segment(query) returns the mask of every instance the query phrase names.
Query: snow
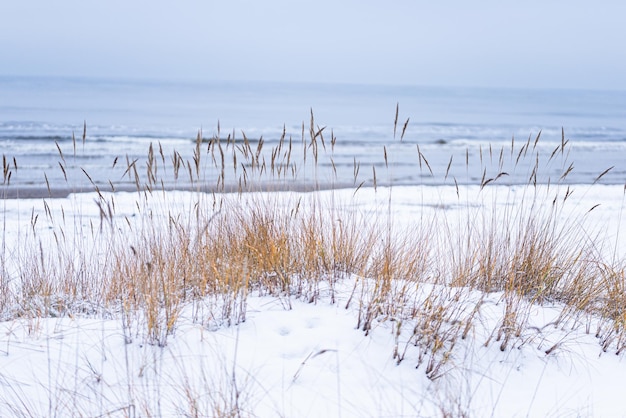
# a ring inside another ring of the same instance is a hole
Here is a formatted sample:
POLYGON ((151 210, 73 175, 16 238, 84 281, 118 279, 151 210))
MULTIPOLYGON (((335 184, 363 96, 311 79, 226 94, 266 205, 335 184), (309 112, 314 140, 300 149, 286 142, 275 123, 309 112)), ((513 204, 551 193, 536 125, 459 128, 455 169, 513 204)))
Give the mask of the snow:
MULTIPOLYGON (((194 317, 206 307, 200 301, 185 307, 173 334, 164 347, 148 344, 138 329, 125 327, 117 312, 49 318, 29 317, 10 318, 0 323, 0 416, 163 416, 226 415, 235 410, 243 416, 327 417, 478 416, 626 416, 623 393, 626 364, 614 350, 604 352, 595 334, 600 318, 589 318, 553 326, 561 311, 559 304, 535 305, 522 300, 520 311, 529 317, 529 326, 502 352, 493 334, 506 307, 502 292, 485 295, 466 289, 443 290, 429 284, 415 285, 415 300, 419 301, 435 290, 450 298, 457 291, 468 304, 457 313, 462 318, 481 299, 478 319, 466 338, 460 341, 434 380, 427 377, 427 360, 419 364, 420 348, 411 341, 412 322, 380 315, 367 334, 358 327, 358 299, 350 299, 353 289, 368 285, 368 278, 351 276, 320 289, 320 298, 313 304, 291 296, 275 297, 252 292, 248 297, 245 322, 232 326, 220 325, 208 326, 194 317), (397 347, 404 356, 399 363, 393 354, 397 347)), ((454 187, 428 187, 408 186, 385 190, 362 189, 355 197, 352 190, 303 194, 283 193, 284 198, 338 199, 348 209, 376 212, 387 204, 390 192, 395 200, 390 209, 398 222, 444 209, 452 220, 472 203, 478 207, 489 201, 459 200, 454 187)), ((587 221, 605 236, 609 253, 623 256, 625 247, 622 186, 584 186, 570 212, 583 217, 597 202, 602 205, 588 214, 587 221)), ((42 216, 37 226, 39 234, 54 230, 41 200, 6 200, 4 238, 10 256, 28 236, 33 213, 42 216)), ((63 211, 72 234, 86 234, 90 225, 98 227, 100 214, 93 194, 81 194, 62 199, 46 199, 55 220, 63 211)), ((140 222, 136 213, 137 194, 118 193, 114 196, 117 214, 140 222)), ((169 192, 155 208, 165 211, 189 208, 191 193, 169 192)), ((515 187, 506 189, 507 205, 516 204, 515 187)), ((461 193, 477 193, 467 186, 461 193)))

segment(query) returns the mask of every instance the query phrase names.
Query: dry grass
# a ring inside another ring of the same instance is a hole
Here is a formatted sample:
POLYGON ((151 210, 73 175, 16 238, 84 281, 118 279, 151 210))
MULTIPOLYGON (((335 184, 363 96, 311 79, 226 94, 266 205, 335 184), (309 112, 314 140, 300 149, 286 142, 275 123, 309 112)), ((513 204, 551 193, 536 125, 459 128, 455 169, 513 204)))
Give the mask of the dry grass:
MULTIPOLYGON (((150 145, 145 161, 127 161, 123 173, 136 187, 135 217, 118 212, 115 194, 106 193, 94 183, 100 222, 84 224, 80 216, 66 220, 63 208, 52 209, 45 203, 45 219, 53 233, 42 237, 35 217, 18 250, 3 247, 0 280, 0 310, 4 319, 76 316, 117 316, 122 320, 127 344, 136 340, 163 347, 174 332, 183 309, 192 306, 195 321, 207 328, 235 325, 246 320, 246 297, 252 292, 276 297, 290 310, 292 297, 318 303, 323 285, 334 303, 334 284, 341 280, 355 280, 348 306, 358 306, 358 328, 369 334, 381 323, 392 322, 396 342, 393 354, 398 363, 411 357, 430 379, 437 379, 456 363, 455 349, 461 341, 477 335, 486 295, 498 294, 504 313, 483 343, 505 350, 527 343, 529 306, 547 303, 560 306, 562 313, 555 327, 589 323, 589 315, 600 318, 595 332, 603 350, 621 353, 626 346, 626 283, 624 260, 605 260, 599 250, 601 238, 586 227, 585 216, 569 211, 572 191, 561 183, 571 171, 565 139, 549 156, 540 156, 537 146, 540 136, 507 150, 480 152, 480 165, 474 169, 466 157, 465 166, 482 174, 476 186, 459 186, 457 179, 442 175, 444 183, 455 186, 458 210, 441 209, 409 220, 395 217, 390 188, 382 189, 377 181, 393 156, 384 148, 384 168, 373 168, 369 179, 354 161, 354 199, 369 185, 384 203, 376 211, 355 209, 352 201, 340 201, 333 191, 313 194, 277 193, 296 184, 305 189, 322 190, 322 184, 333 186, 336 173, 333 155, 339 144, 333 134, 315 123, 312 113, 307 135, 304 123, 298 141, 283 134, 274 148, 264 148, 264 140, 235 139, 234 133, 223 139, 218 135, 205 142, 199 132, 190 161, 177 152, 166 158, 160 144, 150 145), (168 202, 167 182, 187 176, 194 192, 185 204, 168 202), (528 169, 527 184, 515 186, 521 198, 498 186, 517 168, 528 169), (563 172, 559 179, 541 178, 544 164, 560 164, 563 172), (5 259, 17 255, 16 271, 7 271, 5 259)), ((208 404, 218 416, 237 416, 240 412, 230 399, 217 398, 208 404)), ((8 187, 18 163, 11 164, 4 158, 4 189, 8 187)), ((432 174, 432 167, 418 146, 416 159, 422 171, 432 174)), ((186 387, 190 415, 199 414, 192 387, 186 387)), ((66 174, 66 159, 59 146, 60 168, 66 174)))

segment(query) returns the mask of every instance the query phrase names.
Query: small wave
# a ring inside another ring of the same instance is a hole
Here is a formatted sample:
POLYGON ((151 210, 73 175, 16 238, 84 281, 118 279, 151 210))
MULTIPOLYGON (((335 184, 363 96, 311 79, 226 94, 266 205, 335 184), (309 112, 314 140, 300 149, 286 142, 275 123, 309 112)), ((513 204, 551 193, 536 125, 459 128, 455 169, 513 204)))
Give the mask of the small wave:
POLYGON ((30 141, 37 141, 52 142, 57 141, 55 142, 72 141, 72 136, 50 135, 12 135, 0 134, 0 140, 30 141))

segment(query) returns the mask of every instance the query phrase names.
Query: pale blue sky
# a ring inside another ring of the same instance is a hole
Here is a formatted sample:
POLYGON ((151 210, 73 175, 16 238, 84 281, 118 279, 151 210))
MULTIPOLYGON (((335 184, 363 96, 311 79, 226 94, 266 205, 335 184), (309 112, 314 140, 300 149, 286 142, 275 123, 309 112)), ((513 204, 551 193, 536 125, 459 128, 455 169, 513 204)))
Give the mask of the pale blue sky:
POLYGON ((21 0, 3 1, 0 7, 0 75, 36 75, 175 79, 337 82, 458 86, 531 87, 626 89, 626 1, 620 0, 591 2, 578 0, 480 1, 453 0, 443 1, 400 0, 387 2, 363 0, 334 1, 330 0, 203 1, 127 0, 21 0))

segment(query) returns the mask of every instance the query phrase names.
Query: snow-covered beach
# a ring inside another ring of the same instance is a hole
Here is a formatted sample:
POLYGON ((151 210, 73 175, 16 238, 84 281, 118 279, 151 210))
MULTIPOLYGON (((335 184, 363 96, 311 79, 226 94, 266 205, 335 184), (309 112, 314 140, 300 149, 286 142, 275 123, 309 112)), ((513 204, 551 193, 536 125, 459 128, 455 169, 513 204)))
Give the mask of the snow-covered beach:
MULTIPOLYGON (((466 287, 447 287, 432 276, 421 282, 393 282, 398 311, 376 311, 367 334, 363 329, 364 308, 376 287, 376 279, 340 273, 336 276, 316 279, 314 295, 291 291, 274 293, 264 287, 246 289, 240 317, 229 325, 219 295, 187 301, 179 308, 172 331, 161 343, 151 338, 144 312, 130 314, 119 307, 79 299, 55 302, 55 294, 29 299, 33 306, 5 307, 0 338, 0 407, 1 415, 40 416, 432 416, 623 416, 626 412, 620 398, 625 364, 617 340, 603 345, 619 322, 609 321, 591 313, 572 313, 562 301, 521 298, 513 305, 522 317, 506 348, 496 336, 509 307, 506 290, 485 293, 466 287), (472 322, 467 334, 441 355, 432 346, 417 340, 413 332, 427 317, 406 315, 408 311, 426 310, 428 303, 437 303, 450 314, 431 330, 445 336, 472 322)), ((431 273, 448 265, 452 274, 453 256, 436 252, 454 228, 462 236, 463 225, 472 218, 473 235, 491 231, 485 223, 515 215, 521 218, 526 209, 550 212, 552 193, 569 193, 565 187, 499 186, 422 187, 400 186, 304 193, 282 192, 221 196, 223 208, 254 207, 262 201, 278 213, 283 208, 327 206, 340 220, 349 215, 404 229, 424 224, 440 224, 417 236, 416 247, 426 235, 439 244, 430 246, 431 273), (541 196, 529 205, 528 192, 541 196)), ((109 227, 98 202, 113 202, 117 245, 139 247, 145 230, 167 226, 167 219, 177 214, 192 219, 193 209, 199 201, 212 214, 213 196, 190 192, 156 192, 148 198, 141 193, 79 194, 60 199, 4 200, 4 261, 27 261, 39 251, 36 244, 55 246, 61 230, 65 231, 64 252, 83 262, 101 254, 96 237, 106 239, 104 250, 111 251, 109 227)), ((558 239, 592 239, 606 261, 622 267, 624 250, 623 186, 575 185, 556 222, 568 232, 558 239)), ((31 267, 9 266, 8 277, 26 284, 31 267)), ((59 266, 41 261, 59 276, 59 266)))

